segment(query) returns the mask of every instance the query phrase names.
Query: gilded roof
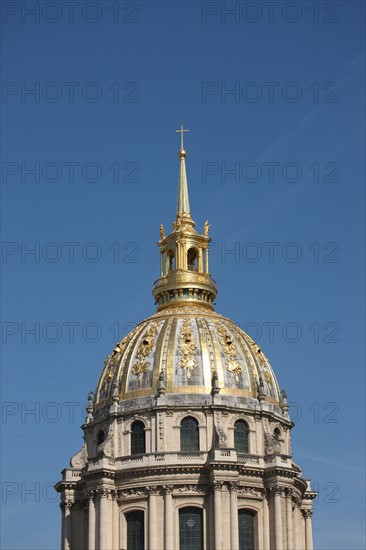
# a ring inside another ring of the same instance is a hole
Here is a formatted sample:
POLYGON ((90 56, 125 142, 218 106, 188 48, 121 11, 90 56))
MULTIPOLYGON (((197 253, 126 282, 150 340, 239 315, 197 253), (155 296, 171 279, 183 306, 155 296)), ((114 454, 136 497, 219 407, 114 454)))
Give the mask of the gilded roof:
POLYGON ((220 389, 220 394, 257 398, 258 394, 258 383, 263 380, 265 399, 270 402, 280 403, 280 393, 274 373, 266 356, 252 339, 232 321, 215 312, 199 306, 186 305, 179 307, 170 307, 155 314, 140 323, 118 344, 107 359, 96 389, 95 406, 103 406, 111 401, 113 392, 117 386, 120 400, 157 394, 159 376, 168 393, 181 393, 210 394, 212 390, 212 378, 217 375, 217 384, 220 389))

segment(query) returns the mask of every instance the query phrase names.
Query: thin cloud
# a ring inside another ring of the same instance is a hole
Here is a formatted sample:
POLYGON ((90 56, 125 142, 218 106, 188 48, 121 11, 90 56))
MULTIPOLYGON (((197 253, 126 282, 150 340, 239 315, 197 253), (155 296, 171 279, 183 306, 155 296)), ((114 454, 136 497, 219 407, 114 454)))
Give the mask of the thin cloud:
POLYGON ((343 462, 339 462, 328 459, 320 456, 297 452, 295 456, 309 460, 321 463, 340 469, 344 469, 348 471, 352 471, 358 473, 364 474, 364 470, 360 467, 353 465, 349 463, 348 459, 343 462))

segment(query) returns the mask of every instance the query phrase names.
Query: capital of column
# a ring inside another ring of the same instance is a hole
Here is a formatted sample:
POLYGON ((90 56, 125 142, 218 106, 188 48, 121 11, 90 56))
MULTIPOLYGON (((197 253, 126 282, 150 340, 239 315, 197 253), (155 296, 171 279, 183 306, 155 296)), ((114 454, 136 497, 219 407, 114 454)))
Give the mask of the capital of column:
POLYGON ((113 488, 110 492, 111 499, 114 501, 117 501, 118 499, 118 491, 114 489, 113 488))
POLYGON ((215 492, 216 491, 221 491, 223 487, 223 482, 221 481, 215 481, 217 480, 213 481, 211 485, 215 492))
POLYGON ((230 492, 236 492, 238 491, 238 487, 237 483, 230 481, 228 484, 230 492))
POLYGON ((150 496, 158 495, 159 493, 159 488, 156 486, 147 486, 146 488, 149 495, 150 496))
POLYGON ((294 508, 300 509, 301 505, 301 498, 297 495, 294 493, 293 492, 292 499, 293 509, 296 509, 294 508))
POLYGON ((61 509, 62 510, 71 509, 75 501, 73 500, 62 500, 59 505, 61 509))
POLYGON ((283 495, 285 491, 284 487, 277 485, 278 486, 274 486, 269 489, 271 493, 275 496, 281 496, 283 495))
POLYGON ((313 511, 314 510, 308 509, 304 509, 306 510, 301 510, 302 514, 304 518, 304 519, 308 519, 312 517, 313 511))
POLYGON ((163 489, 166 495, 167 494, 172 494, 174 486, 171 484, 167 484, 169 485, 163 485, 163 489))
POLYGON ((97 489, 96 488, 95 492, 99 497, 100 498, 105 498, 109 499, 110 498, 112 494, 112 491, 113 490, 102 487, 97 489))
POLYGON ((285 487, 284 492, 285 496, 290 499, 292 499, 293 493, 293 491, 291 487, 285 487))

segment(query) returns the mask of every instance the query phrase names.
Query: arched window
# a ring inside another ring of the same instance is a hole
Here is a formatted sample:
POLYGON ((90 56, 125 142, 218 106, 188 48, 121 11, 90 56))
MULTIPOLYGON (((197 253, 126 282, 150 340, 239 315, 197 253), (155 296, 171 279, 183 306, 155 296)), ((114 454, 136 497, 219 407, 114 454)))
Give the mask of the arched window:
POLYGON ((131 455, 142 454, 146 453, 145 442, 145 427, 142 421, 136 421, 132 424, 131 431, 131 455))
POLYGON ((235 422, 234 429, 234 446, 237 452, 242 453, 249 453, 249 432, 247 424, 243 420, 239 420, 235 422))
POLYGON ((171 250, 169 250, 167 254, 168 262, 168 273, 176 271, 175 270, 175 261, 174 252, 171 250))
POLYGON ((133 511, 125 514, 127 526, 127 550, 144 550, 144 511, 133 511))
POLYGON ((188 270, 193 271, 198 271, 198 265, 197 250, 194 248, 192 248, 188 250, 187 255, 187 264, 188 270))
POLYGON ((181 451, 199 451, 199 429, 197 420, 191 417, 187 417, 182 420, 181 424, 180 433, 180 445, 181 451))
POLYGON ((98 447, 100 445, 105 441, 106 437, 105 432, 102 430, 101 429, 98 433, 97 438, 98 447))
POLYGON ((194 507, 186 507, 179 510, 179 535, 180 541, 179 550, 203 550, 203 516, 202 509, 194 507))
POLYGON ((256 550, 255 541, 255 514, 252 510, 240 509, 238 512, 238 519, 239 541, 239 550, 256 550))

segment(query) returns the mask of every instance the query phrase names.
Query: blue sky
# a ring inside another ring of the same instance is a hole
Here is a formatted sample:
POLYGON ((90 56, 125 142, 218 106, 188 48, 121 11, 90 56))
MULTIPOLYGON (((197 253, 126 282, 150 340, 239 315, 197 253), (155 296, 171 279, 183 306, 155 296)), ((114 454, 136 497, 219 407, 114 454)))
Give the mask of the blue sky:
POLYGON ((73 8, 55 2, 2 2, 2 264, 4 287, 2 298, 2 547, 6 550, 57 549, 60 537, 60 510, 52 486, 80 446, 87 391, 94 389, 108 352, 136 323, 153 313, 152 284, 159 274, 158 239, 160 222, 168 228, 175 217, 179 139, 175 132, 182 120, 190 131, 186 138, 188 180, 193 216, 199 229, 207 218, 212 226, 211 271, 219 286, 216 310, 234 320, 260 343, 270 359, 282 389, 286 387, 296 425, 293 431, 293 457, 320 492, 313 517, 316 550, 354 550, 364 548, 364 258, 364 2, 355 2, 179 2, 78 2, 73 8))

